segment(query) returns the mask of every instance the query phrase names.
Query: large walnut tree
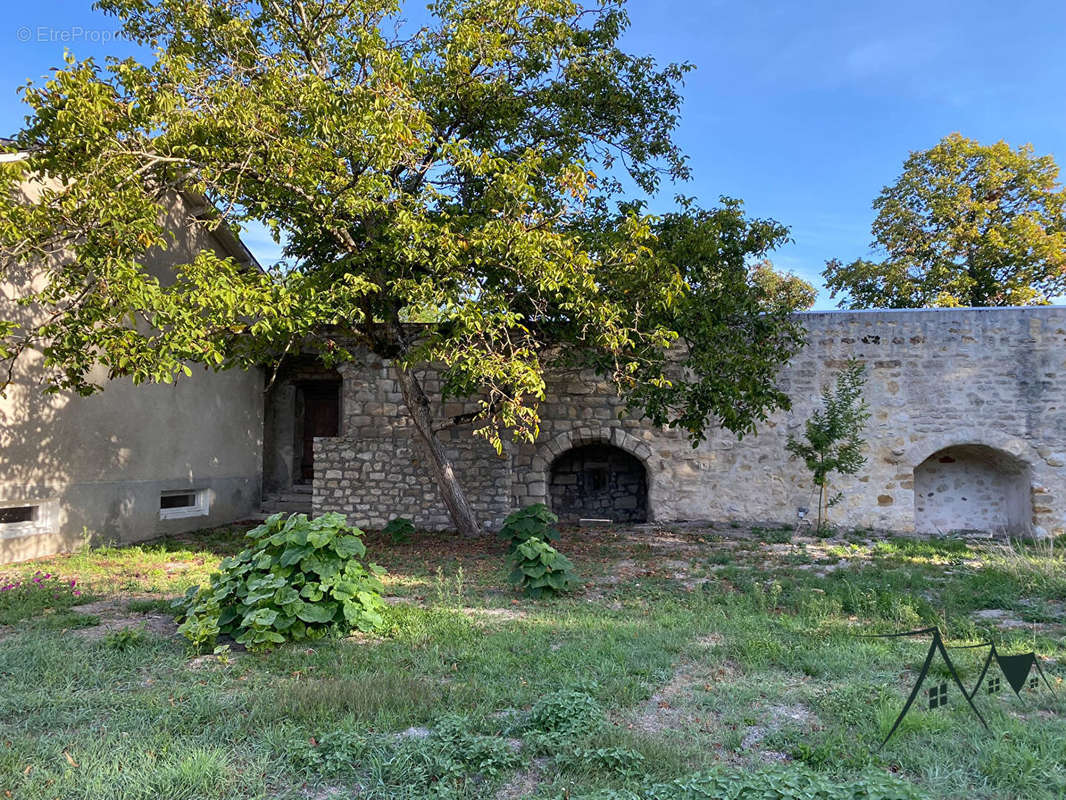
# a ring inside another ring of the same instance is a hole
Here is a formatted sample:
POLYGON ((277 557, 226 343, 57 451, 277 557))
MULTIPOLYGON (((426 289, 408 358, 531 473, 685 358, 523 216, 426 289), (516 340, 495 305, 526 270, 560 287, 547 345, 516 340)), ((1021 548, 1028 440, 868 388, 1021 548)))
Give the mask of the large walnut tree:
POLYGON ((171 381, 198 363, 217 369, 267 364, 312 345, 330 362, 347 358, 356 344, 391 361, 410 417, 431 455, 430 466, 458 530, 474 534, 479 526, 438 434, 445 424, 465 424, 500 447, 504 436, 535 439, 546 373, 558 368, 593 368, 655 423, 681 426, 698 442, 712 423, 742 434, 788 399, 773 385, 777 368, 800 343, 795 325, 748 279, 748 267, 788 236, 777 222, 747 219, 736 200, 705 211, 687 201, 661 218, 644 213, 646 199, 690 172, 672 136, 679 119, 681 81, 688 67, 630 55, 618 47, 628 19, 619 0, 583 8, 568 0, 439 0, 421 22, 405 20, 399 3, 378 0, 103 0, 98 5, 119 19, 125 36, 154 50, 153 60, 69 61, 44 84, 27 86, 28 121, 14 145, 28 157, 0 166, 9 189, 0 206, 0 242, 5 266, 35 269, 41 288, 27 299, 49 311, 41 325, 1 322, 5 357, 13 361, 29 348, 44 350, 54 389, 94 391, 88 377, 95 366, 136 381, 171 381), (208 249, 176 267, 173 279, 160 281, 145 268, 147 257, 172 240, 165 218, 176 197, 207 198, 217 213, 187 214, 182 224, 195 227, 266 225, 284 247, 284 262, 258 271, 208 249), (437 420, 419 375, 429 363, 443 368, 444 396, 477 400, 476 419, 437 420), (32 202, 14 190, 29 178, 50 178, 32 202))

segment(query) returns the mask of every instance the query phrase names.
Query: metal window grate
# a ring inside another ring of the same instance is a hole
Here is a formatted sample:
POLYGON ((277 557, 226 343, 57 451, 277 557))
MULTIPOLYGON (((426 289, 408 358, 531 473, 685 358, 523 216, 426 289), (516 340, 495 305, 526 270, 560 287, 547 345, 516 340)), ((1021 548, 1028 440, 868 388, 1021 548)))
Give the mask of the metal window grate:
POLYGON ((608 484, 608 472, 606 468, 591 468, 587 470, 587 478, 588 490, 593 492, 605 490, 608 484))

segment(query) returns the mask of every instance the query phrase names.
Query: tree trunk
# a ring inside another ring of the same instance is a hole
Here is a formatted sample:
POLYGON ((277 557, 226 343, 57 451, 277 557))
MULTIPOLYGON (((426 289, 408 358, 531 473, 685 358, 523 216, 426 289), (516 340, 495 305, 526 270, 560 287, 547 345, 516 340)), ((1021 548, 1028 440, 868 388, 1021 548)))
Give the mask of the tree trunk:
POLYGON ((482 531, 470 506, 450 460, 434 429, 430 403, 416 375, 397 363, 396 370, 404 400, 415 426, 422 438, 430 457, 430 467, 450 516, 460 534, 470 537, 479 535, 482 531))
POLYGON ((825 497, 825 484, 819 484, 818 506, 817 521, 816 535, 821 535, 823 523, 825 519, 827 509, 825 509, 824 499, 825 497))

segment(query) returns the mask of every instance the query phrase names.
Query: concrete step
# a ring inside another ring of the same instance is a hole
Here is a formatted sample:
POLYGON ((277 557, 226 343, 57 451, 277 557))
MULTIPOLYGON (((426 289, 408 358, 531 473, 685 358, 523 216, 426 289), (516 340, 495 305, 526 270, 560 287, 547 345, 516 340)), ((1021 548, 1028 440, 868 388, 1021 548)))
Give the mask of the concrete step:
POLYGON ((301 503, 310 505, 312 501, 312 497, 311 493, 302 493, 285 491, 285 492, 270 493, 263 496, 263 502, 301 503))
POLYGON ((261 503, 261 512, 268 516, 279 512, 288 514, 297 513, 312 514, 312 500, 310 494, 296 493, 285 493, 264 496, 261 503))
POLYGON ((260 506, 265 510, 271 510, 271 514, 280 511, 310 513, 312 507, 311 500, 301 501, 271 500, 264 500, 260 506))

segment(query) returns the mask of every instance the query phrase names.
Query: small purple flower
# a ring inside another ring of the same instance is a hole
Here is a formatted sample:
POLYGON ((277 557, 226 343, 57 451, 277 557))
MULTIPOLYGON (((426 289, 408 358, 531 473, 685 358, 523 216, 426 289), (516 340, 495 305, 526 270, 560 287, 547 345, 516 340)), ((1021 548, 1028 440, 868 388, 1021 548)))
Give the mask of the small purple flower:
POLYGON ((76 597, 81 596, 81 592, 76 590, 76 591, 73 592, 73 596, 75 596, 76 597))

